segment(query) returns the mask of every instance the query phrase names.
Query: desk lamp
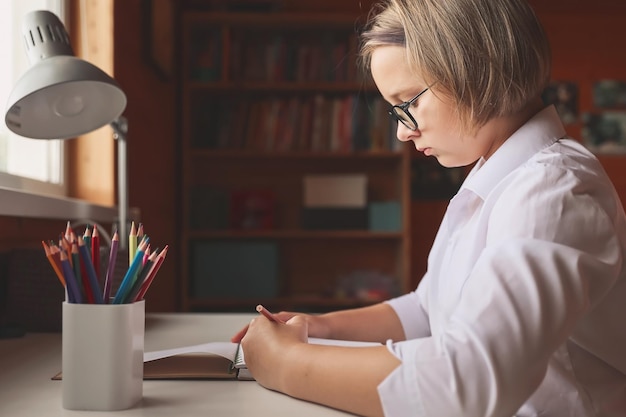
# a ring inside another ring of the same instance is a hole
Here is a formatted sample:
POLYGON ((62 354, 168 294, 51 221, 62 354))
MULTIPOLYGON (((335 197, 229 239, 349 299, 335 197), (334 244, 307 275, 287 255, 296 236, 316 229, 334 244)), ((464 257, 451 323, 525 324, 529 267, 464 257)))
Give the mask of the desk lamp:
POLYGON ((126 136, 127 130, 127 121, 121 115, 126 106, 126 96, 116 81, 100 69, 90 63, 75 57, 64 25, 56 15, 48 11, 35 11, 26 15, 23 20, 22 29, 26 51, 31 66, 16 83, 9 97, 5 119, 5 123, 10 130, 21 136, 36 139, 69 139, 95 130, 107 124, 111 125, 118 148, 118 227, 120 248, 126 248, 127 240, 127 218, 128 214, 126 136))

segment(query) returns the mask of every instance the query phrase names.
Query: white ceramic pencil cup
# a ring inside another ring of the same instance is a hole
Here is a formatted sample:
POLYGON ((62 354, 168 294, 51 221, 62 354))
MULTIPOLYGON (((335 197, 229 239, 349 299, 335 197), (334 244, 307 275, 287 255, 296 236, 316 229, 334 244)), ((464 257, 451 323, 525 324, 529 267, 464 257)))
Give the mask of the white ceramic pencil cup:
POLYGON ((63 303, 62 336, 62 404, 65 409, 78 410, 111 411, 128 409, 141 400, 143 392, 143 367, 145 316, 145 300, 130 304, 83 304, 63 303))

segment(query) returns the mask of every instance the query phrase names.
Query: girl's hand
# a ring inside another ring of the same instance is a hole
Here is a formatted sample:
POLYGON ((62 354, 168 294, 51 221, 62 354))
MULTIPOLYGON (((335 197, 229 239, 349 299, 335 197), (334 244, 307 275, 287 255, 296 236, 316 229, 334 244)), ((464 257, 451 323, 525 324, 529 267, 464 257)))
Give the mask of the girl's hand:
MULTIPOLYGON (((274 315, 286 323, 296 316, 302 317, 306 323, 308 331, 307 337, 329 338, 330 333, 329 329, 325 322, 323 315, 311 315, 292 312, 279 312, 274 315)), ((231 338, 231 342, 238 343, 241 341, 248 331, 249 325, 247 325, 231 338)))
POLYGON ((290 349, 303 343, 307 343, 308 332, 307 321, 307 316, 299 315, 292 316, 285 324, 273 322, 264 317, 259 317, 252 320, 241 340, 241 345, 244 352, 246 365, 258 383, 270 389, 280 390, 283 371, 288 372, 288 367, 285 362, 285 357, 290 349))

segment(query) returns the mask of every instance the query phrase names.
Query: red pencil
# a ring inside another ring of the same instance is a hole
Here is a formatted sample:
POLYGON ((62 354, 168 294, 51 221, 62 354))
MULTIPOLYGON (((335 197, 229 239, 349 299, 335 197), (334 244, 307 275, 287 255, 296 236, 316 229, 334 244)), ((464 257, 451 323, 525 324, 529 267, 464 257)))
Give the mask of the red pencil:
POLYGON ((259 304, 256 308, 257 312, 261 313, 263 315, 271 321, 282 324, 285 324, 285 322, 272 313, 264 307, 263 306, 259 304))

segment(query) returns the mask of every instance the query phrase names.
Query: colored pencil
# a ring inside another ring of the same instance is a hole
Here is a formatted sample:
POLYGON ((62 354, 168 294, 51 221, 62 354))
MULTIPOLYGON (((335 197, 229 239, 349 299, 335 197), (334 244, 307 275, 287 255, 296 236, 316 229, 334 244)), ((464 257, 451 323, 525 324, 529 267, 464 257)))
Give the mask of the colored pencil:
POLYGON ((162 251, 158 255, 156 259, 147 276, 141 286, 139 291, 137 295, 133 301, 139 301, 143 299, 145 295, 152 283, 157 273, 161 266, 164 261, 168 251, 168 246, 166 245, 162 251))
POLYGON ((129 268, 132 263, 135 257, 135 255, 137 248, 137 230, 134 221, 131 224, 131 228, 129 233, 128 242, 128 255, 129 259, 128 262, 129 268))
POLYGON ((148 262, 148 260, 151 254, 151 249, 150 244, 148 244, 147 248, 146 248, 142 262, 143 266, 144 265, 148 262))
POLYGON ((57 262, 53 256, 51 251, 48 245, 43 241, 42 240, 43 249, 44 247, 45 254, 55 273, 57 277, 65 288, 66 284, 66 283, 62 272, 60 263, 57 263, 57 262))
POLYGON ((133 287, 138 271, 142 264, 143 256, 146 247, 148 243, 148 239, 144 239, 139 245, 135 254, 135 256, 126 273, 119 287, 113 300, 113 304, 121 304, 125 302, 129 292, 133 287))
POLYGON ((137 227, 137 242, 141 242, 145 235, 144 227, 142 223, 138 223, 140 224, 137 227))
POLYGON ((80 256, 77 242, 73 241, 71 248, 71 254, 72 266, 79 291, 80 291, 86 298, 88 294, 90 297, 89 299, 92 304, 95 300, 91 294, 85 292, 85 285, 83 281, 86 279, 86 273, 82 264, 80 260, 80 256))
POLYGON ((47 259, 65 290, 67 302, 74 303, 100 304, 107 303, 117 304, 128 303, 143 299, 165 259, 169 248, 167 244, 162 251, 151 249, 149 236, 144 233, 144 229, 141 223, 138 228, 133 222, 130 235, 130 241, 135 243, 129 247, 133 252, 133 256, 125 275, 115 295, 111 296, 113 289, 117 259, 119 250, 120 236, 116 230, 110 242, 110 251, 106 271, 101 271, 105 276, 101 290, 98 276, 100 257, 100 235, 98 226, 94 225, 92 230, 87 226, 83 235, 77 237, 68 222, 64 232, 59 235, 58 241, 41 242, 47 259))
POLYGON ((89 304, 97 303, 93 291, 91 283, 88 276, 86 266, 86 262, 82 258, 78 242, 83 241, 81 236, 78 236, 77 241, 72 245, 76 247, 72 249, 73 255, 71 256, 75 257, 74 254, 78 254, 78 268, 81 272, 75 275, 78 280, 80 277, 80 285, 85 302, 89 304))
MULTIPOLYGON (((65 234, 60 234, 59 237, 58 247, 63 250, 64 250, 69 254, 71 251, 71 244, 69 240, 65 238, 65 234)), ((71 266, 73 262, 71 258, 68 258, 71 266)))
POLYGON ((71 233, 72 229, 71 227, 71 223, 68 219, 66 226, 65 233, 65 237, 67 240, 71 242, 71 233))
MULTIPOLYGON (((88 250, 84 240, 80 237, 78 237, 78 246, 79 252, 81 256, 81 260, 85 267, 87 274, 88 281, 90 286, 90 291, 95 299, 95 303, 99 304, 103 304, 103 299, 102 292, 100 288, 94 268, 90 258, 89 250, 88 250)), ((87 288, 85 288, 85 292, 87 293, 87 288)))
POLYGON ((86 247, 89 248, 91 247, 91 231, 89 228, 89 226, 86 226, 83 236, 83 239, 86 247))
POLYGON ((93 230, 91 240, 91 257, 97 280, 99 281, 101 272, 100 271, 100 236, 96 225, 94 223, 93 230))
POLYGON ((278 323, 285 324, 285 322, 272 313, 263 306, 261 305, 257 305, 256 310, 256 311, 260 313, 271 321, 278 323))
POLYGON ((82 303, 82 297, 78 289, 76 282, 66 251, 60 251, 60 257, 61 263, 64 276, 67 287, 68 301, 72 303, 82 303))
MULTIPOLYGON (((148 259, 143 265, 138 273, 132 288, 131 289, 125 299, 125 302, 134 302, 144 282, 151 270, 155 263, 158 253, 154 252, 148 256, 148 259)), ((145 260, 145 254, 144 257, 145 260)))
POLYGON ((114 278, 119 242, 119 236, 116 230, 111 240, 111 244, 109 257, 105 280, 103 298, 105 303, 110 303, 110 298, 111 290, 114 278))

